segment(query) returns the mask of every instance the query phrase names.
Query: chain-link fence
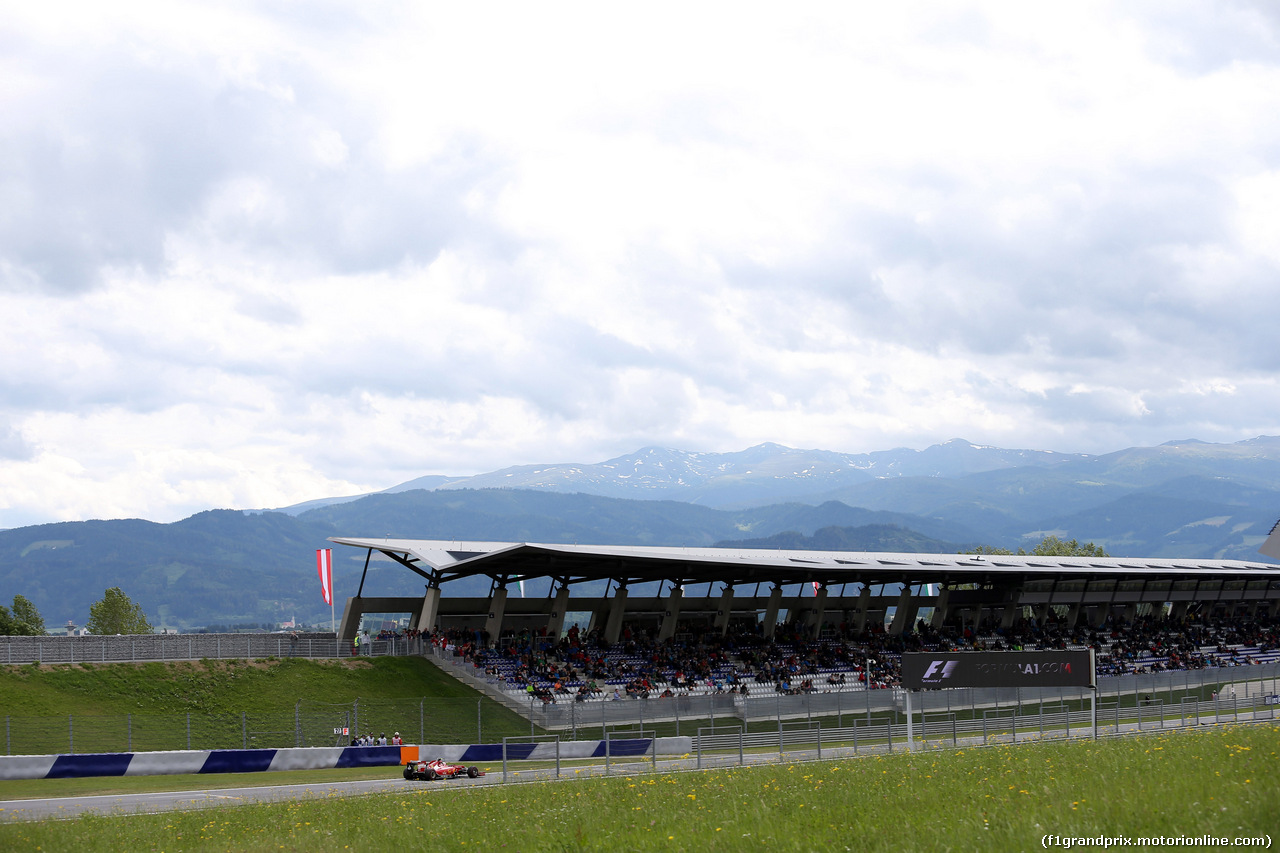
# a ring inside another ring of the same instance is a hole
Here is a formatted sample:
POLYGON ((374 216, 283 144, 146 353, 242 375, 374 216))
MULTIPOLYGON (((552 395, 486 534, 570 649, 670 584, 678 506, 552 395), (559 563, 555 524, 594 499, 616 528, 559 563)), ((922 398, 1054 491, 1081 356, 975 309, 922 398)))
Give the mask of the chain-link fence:
POLYGON ((0 664, 144 662, 213 659, 248 659, 301 657, 306 658, 342 658, 360 655, 413 655, 422 653, 424 645, 422 637, 375 639, 356 647, 351 641, 338 639, 332 634, 303 633, 299 634, 176 634, 58 637, 51 636, 37 637, 16 636, 0 638, 0 664))
POLYGON ((529 735, 528 724, 506 709, 481 699, 413 699, 359 700, 348 703, 298 702, 292 712, 215 715, 192 713, 178 714, 72 715, 53 717, 11 716, 4 717, 4 750, 7 755, 24 754, 129 752, 190 749, 228 749, 341 746, 360 736, 400 733, 406 743, 476 743, 501 741, 502 737, 529 735))
MULTIPOLYGON (((835 691, 796 695, 741 696, 707 693, 661 698, 549 703, 503 694, 505 707, 483 698, 411 698, 334 703, 300 700, 291 712, 228 714, 13 716, 4 717, 4 754, 34 754, 330 746, 345 745, 358 736, 400 733, 406 743, 448 744, 497 743, 508 737, 538 737, 553 732, 574 740, 599 739, 624 730, 653 729, 660 736, 690 736, 701 730, 739 725, 748 736, 815 727, 828 732, 848 727, 905 726, 905 693, 899 689, 835 691)), ((1100 678, 1098 692, 1076 688, 936 689, 912 694, 913 709, 926 733, 934 727, 997 738, 1031 726, 1040 731, 1078 728, 1094 700, 1099 727, 1190 725, 1198 722, 1275 715, 1280 691, 1280 664, 1271 664, 1100 678)), ((495 684, 476 684, 490 693, 502 694, 495 684)), ((468 672, 463 680, 478 682, 468 672)))
MULTIPOLYGON (((433 658, 460 678, 514 707, 530 720, 531 728, 578 737, 601 737, 612 728, 657 726, 661 734, 687 735, 698 728, 738 723, 749 731, 763 728, 773 731, 789 722, 822 720, 824 726, 843 727, 848 719, 859 717, 866 723, 904 720, 906 695, 902 689, 865 690, 860 687, 795 694, 679 693, 665 698, 576 701, 571 696, 552 703, 518 694, 461 659, 430 649, 433 658)), ((1234 697, 1234 682, 1240 682, 1240 698, 1280 694, 1280 662, 1257 665, 1162 672, 1099 678, 1095 699, 1101 708, 1127 708, 1158 702, 1170 707, 1185 701, 1210 702, 1223 690, 1223 702, 1234 697)), ((1095 692, 1086 688, 954 688, 913 693, 914 710, 930 713, 958 714, 965 718, 1006 718, 1042 706, 1055 705, 1081 711, 1095 692)))

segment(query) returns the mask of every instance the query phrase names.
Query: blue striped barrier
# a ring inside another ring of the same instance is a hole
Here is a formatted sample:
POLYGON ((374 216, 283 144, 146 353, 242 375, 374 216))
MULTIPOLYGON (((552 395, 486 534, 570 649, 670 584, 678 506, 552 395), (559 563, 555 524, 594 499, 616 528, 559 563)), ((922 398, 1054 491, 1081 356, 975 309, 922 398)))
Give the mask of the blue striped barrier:
MULTIPOLYGON (((0 756, 0 779, 22 779, 258 772, 292 770, 389 766, 398 766, 410 760, 440 758, 451 762, 467 764, 502 761, 504 744, 335 747, 47 755, 43 756, 0 756)), ((606 741, 531 742, 506 744, 507 760, 554 760, 559 753, 560 759, 602 757, 606 754, 606 741)), ((682 755, 692 751, 692 739, 686 736, 652 739, 642 738, 610 740, 607 747, 612 757, 648 755, 652 746, 659 755, 682 755)))

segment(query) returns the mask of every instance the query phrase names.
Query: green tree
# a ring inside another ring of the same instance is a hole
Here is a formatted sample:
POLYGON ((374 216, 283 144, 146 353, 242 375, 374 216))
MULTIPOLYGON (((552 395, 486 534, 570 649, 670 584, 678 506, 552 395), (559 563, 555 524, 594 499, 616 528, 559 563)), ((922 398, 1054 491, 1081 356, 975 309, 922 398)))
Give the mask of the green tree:
POLYGON ((1041 541, 1029 554, 1025 549, 1019 548, 1017 552, 1002 548, 983 546, 964 552, 968 554, 1022 556, 1062 556, 1105 557, 1109 556, 1103 548, 1091 542, 1081 544, 1075 539, 1065 541, 1056 536, 1045 536, 1041 541))
POLYGON ((13 598, 12 617, 18 628, 14 633, 33 636, 38 636, 46 633, 46 628, 43 618, 33 603, 24 596, 17 594, 13 598))
POLYGON ((1056 536, 1047 536, 1033 549, 1032 554, 1038 556, 1068 556, 1105 557, 1109 556, 1102 547, 1089 542, 1082 545, 1075 539, 1064 541, 1056 536))
POLYGON ((140 605, 136 604, 117 586, 106 590, 102 600, 90 606, 90 617, 86 626, 90 633, 96 635, 135 634, 147 634, 153 632, 153 628, 147 619, 140 605))
POLYGON ((36 636, 45 634, 45 627, 43 619, 32 603, 24 596, 19 594, 14 596, 12 610, 0 605, 0 635, 21 635, 36 636))

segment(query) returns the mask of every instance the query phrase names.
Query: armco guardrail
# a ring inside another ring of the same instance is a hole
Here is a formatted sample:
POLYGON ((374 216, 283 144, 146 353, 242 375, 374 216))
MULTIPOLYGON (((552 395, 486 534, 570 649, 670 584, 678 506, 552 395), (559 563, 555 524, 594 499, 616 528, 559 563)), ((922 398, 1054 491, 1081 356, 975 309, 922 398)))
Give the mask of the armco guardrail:
MULTIPOLYGON (((210 659, 256 659, 269 657, 346 658, 357 654, 351 641, 337 639, 333 634, 235 634, 155 634, 151 635, 0 637, 0 664, 145 662, 210 659)), ((423 640, 417 637, 372 641, 359 647, 359 655, 414 655, 423 653, 423 640)))

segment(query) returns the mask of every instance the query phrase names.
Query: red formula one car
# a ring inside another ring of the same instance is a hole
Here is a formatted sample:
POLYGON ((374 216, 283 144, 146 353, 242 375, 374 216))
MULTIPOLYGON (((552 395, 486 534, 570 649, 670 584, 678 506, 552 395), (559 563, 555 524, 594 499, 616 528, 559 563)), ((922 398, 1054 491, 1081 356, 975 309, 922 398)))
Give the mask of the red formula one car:
POLYGON ((450 779, 462 777, 475 778, 485 775, 483 771, 474 766, 454 765, 437 758, 430 761, 412 761, 405 764, 403 777, 407 780, 423 780, 450 779))

